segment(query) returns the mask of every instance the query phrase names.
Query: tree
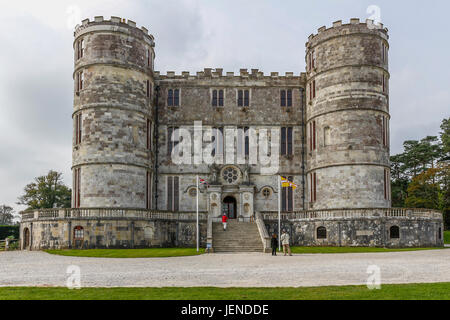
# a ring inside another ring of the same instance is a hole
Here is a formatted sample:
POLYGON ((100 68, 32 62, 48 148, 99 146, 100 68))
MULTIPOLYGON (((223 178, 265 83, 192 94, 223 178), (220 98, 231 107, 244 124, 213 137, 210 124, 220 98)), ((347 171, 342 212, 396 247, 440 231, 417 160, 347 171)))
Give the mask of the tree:
POLYGON ((440 209, 440 187, 438 183, 436 183, 436 179, 440 169, 430 169, 415 177, 409 185, 407 191, 408 195, 405 201, 405 206, 412 208, 440 209))
POLYGON ((441 125, 441 130, 442 130, 440 134, 442 145, 442 156, 441 161, 450 161, 450 118, 448 119, 444 119, 441 125))
POLYGON ((0 207, 0 225, 13 225, 15 216, 13 208, 9 206, 3 205, 1 206, 0 207))
POLYGON ((35 178, 35 181, 27 185, 24 189, 24 195, 18 198, 19 202, 16 204, 27 205, 29 209, 61 208, 69 208, 71 205, 71 189, 64 185, 62 179, 62 174, 54 171, 50 171, 46 176, 42 176, 35 178))

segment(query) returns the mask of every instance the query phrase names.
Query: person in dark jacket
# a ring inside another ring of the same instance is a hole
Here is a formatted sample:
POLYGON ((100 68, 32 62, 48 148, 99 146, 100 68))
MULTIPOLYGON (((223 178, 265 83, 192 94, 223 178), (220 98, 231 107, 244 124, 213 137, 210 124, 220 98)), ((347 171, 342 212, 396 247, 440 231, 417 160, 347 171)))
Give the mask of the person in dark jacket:
POLYGON ((271 241, 272 255, 272 256, 276 256, 276 253, 278 245, 278 241, 277 234, 273 234, 271 241))

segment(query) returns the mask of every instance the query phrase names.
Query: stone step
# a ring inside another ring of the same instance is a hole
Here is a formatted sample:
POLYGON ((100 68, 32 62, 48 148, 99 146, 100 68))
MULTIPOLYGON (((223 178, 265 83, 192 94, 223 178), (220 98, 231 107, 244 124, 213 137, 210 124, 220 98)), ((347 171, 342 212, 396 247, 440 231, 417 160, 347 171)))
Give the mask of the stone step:
POLYGON ((214 252, 263 252, 263 246, 257 225, 254 223, 239 222, 234 220, 228 222, 227 228, 224 232, 222 223, 213 223, 213 246, 214 252))

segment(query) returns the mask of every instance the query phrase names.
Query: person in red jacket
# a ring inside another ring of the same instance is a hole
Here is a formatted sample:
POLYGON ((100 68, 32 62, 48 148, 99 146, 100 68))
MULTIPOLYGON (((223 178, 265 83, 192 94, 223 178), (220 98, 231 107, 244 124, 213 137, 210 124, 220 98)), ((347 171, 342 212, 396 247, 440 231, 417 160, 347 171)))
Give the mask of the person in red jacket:
POLYGON ((224 230, 225 232, 227 228, 227 224, 228 218, 226 214, 223 214, 222 218, 223 228, 224 226, 224 230))

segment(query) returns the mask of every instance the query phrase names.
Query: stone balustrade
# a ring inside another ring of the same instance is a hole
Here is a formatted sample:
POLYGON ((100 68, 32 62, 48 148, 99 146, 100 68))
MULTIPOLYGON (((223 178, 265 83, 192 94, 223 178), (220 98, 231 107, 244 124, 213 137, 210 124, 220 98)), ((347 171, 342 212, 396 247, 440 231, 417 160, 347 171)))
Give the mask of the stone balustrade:
MULTIPOLYGON (((302 211, 298 211, 290 213, 281 213, 281 220, 297 220, 320 219, 343 219, 366 218, 397 217, 395 218, 419 218, 442 219, 442 213, 438 211, 429 209, 417 209, 395 208, 367 208, 363 209, 334 209, 324 210, 302 211)), ((261 212, 264 220, 278 220, 278 212, 269 212, 261 212)))
MULTIPOLYGON (((189 221, 196 220, 196 212, 177 212, 177 213, 165 211, 154 211, 142 209, 107 208, 82 208, 80 209, 46 209, 26 211, 22 212, 22 222, 29 222, 35 220, 44 220, 79 219, 83 220, 98 219, 122 219, 145 220, 159 220, 182 221, 189 221)), ((206 212, 199 212, 199 219, 206 222, 208 216, 206 212)))

